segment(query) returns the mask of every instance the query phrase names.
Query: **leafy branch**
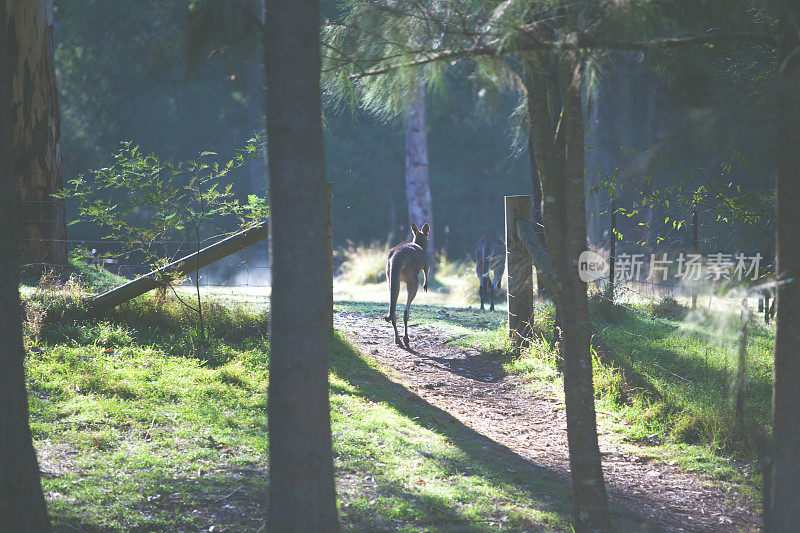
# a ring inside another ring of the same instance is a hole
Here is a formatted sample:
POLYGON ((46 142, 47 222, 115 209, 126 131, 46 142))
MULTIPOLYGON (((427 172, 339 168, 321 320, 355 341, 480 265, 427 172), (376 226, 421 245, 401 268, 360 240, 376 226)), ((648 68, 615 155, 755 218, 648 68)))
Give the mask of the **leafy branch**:
POLYGON ((250 195, 245 204, 236 199, 230 179, 232 173, 263 153, 263 141, 257 136, 252 139, 229 160, 223 164, 214 161, 215 152, 203 152, 194 160, 174 163, 143 152, 140 147, 129 141, 122 143, 109 166, 94 170, 72 181, 55 197, 72 199, 78 202, 79 219, 70 223, 93 222, 105 231, 102 238, 119 242, 123 250, 117 254, 107 253, 103 257, 126 257, 141 261, 160 274, 162 299, 168 287, 178 300, 198 315, 198 332, 202 341, 205 337, 198 274, 195 283, 197 291, 197 305, 192 305, 178 294, 173 284, 175 279, 182 279, 162 268, 172 262, 190 238, 198 252, 202 245, 201 227, 213 221, 233 218, 238 219, 240 227, 248 227, 259 223, 269 216, 266 199, 250 195))

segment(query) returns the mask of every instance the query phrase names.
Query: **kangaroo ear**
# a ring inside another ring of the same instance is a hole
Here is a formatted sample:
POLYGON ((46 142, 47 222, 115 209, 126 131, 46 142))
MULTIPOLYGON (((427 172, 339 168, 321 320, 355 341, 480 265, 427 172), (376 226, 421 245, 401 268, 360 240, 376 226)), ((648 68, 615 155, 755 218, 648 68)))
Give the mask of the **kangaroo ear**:
POLYGON ((414 234, 415 235, 420 233, 420 231, 416 224, 413 222, 411 222, 411 229, 414 234))
POLYGON ((426 223, 422 226, 421 231, 421 233, 426 235, 429 233, 430 229, 430 227, 428 223, 426 223))

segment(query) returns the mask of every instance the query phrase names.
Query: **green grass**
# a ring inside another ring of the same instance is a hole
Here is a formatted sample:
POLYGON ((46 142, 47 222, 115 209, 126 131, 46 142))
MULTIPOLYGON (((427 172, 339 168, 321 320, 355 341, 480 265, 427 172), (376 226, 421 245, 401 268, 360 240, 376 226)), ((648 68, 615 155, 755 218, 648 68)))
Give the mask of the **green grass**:
POLYGON ((257 499, 232 499, 243 513, 214 501, 232 492, 239 494, 263 494, 267 481, 262 472, 268 451, 265 414, 267 373, 266 315, 244 309, 231 309, 227 315, 211 315, 211 332, 226 330, 226 336, 215 337, 210 347, 192 350, 193 336, 177 304, 169 303, 159 308, 152 300, 140 300, 97 320, 82 313, 79 306, 52 305, 36 337, 28 337, 27 371, 32 429, 44 475, 43 486, 57 530, 106 531, 204 529, 215 523, 248 530, 257 529, 260 512, 257 499))
POLYGON ((674 443, 704 443, 714 450, 751 460, 761 458, 766 454, 770 437, 770 417, 774 329, 763 325, 756 316, 750 321, 748 332, 745 402, 742 419, 736 420, 733 385, 737 369, 737 344, 738 312, 687 312, 683 320, 666 319, 647 313, 647 309, 616 306, 607 310, 608 304, 593 303, 593 319, 602 340, 600 351, 608 362, 623 369, 653 387, 651 394, 632 394, 615 404, 629 421, 636 420, 627 432, 631 438, 641 440, 648 439, 674 443))
MULTIPOLYGON (((261 526, 269 449, 266 434, 266 414, 269 316, 264 307, 206 301, 207 342, 200 342, 193 313, 172 299, 161 303, 145 296, 98 317, 89 317, 83 303, 88 290, 75 280, 62 286, 53 281, 26 290, 27 369, 33 432, 43 472, 43 487, 58 531, 153 531, 202 530, 214 525, 250 532, 261 526)), ((350 529, 397 529, 409 531, 526 529, 536 531, 569 530, 569 489, 544 470, 470 429, 399 384, 338 335, 332 339, 331 405, 338 495, 343 523, 350 529)), ((743 425, 732 425, 731 379, 735 351, 725 322, 708 315, 689 315, 682 321, 670 319, 670 306, 614 306, 595 299, 590 307, 596 332, 595 383, 601 421, 637 452, 746 487, 753 496, 759 481, 751 460, 762 456, 768 432, 773 330, 754 322, 749 339, 748 390, 743 425)), ((549 347, 554 313, 549 305, 538 305, 535 343, 518 358, 510 355, 504 313, 414 304, 411 321, 442 329, 448 341, 503 355, 506 372, 522 375, 525 382, 562 394, 559 358, 549 347)), ((338 309, 383 317, 387 304, 338 302, 338 309)))
MULTIPOLYGON (((26 361, 32 428, 42 470, 44 490, 56 531, 156 531, 205 530, 214 525, 236 531, 255 531, 262 524, 269 448, 267 438, 268 329, 269 315, 259 308, 207 302, 208 344, 199 345, 191 314, 173 300, 162 303, 142 297, 101 317, 89 317, 82 305, 82 291, 57 292, 51 288, 35 290, 27 299, 37 323, 27 325, 26 340, 30 355, 26 361)), ((332 339, 331 405, 338 496, 343 523, 351 530, 396 529, 407 531, 489 531, 513 529, 536 531, 569 530, 569 487, 515 454, 476 433, 392 380, 338 335, 332 339)))

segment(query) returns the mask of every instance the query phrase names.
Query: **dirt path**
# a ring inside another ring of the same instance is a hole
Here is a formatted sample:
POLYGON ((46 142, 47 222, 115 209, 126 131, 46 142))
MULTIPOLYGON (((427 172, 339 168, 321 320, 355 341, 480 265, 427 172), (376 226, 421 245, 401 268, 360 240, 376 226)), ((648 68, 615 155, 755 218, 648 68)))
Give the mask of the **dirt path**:
MULTIPOLYGON (((467 426, 540 466, 568 480, 569 471, 565 413, 561 401, 546 392, 533 392, 504 372, 499 361, 478 351, 445 344, 448 336, 429 326, 409 324, 413 353, 394 346, 391 327, 378 316, 368 316, 343 310, 335 315, 336 326, 371 357, 387 368, 408 388, 429 403, 448 412, 467 426)), ((737 493, 704 477, 683 472, 676 466, 643 458, 628 452, 601 433, 600 444, 606 481, 614 510, 626 515, 639 517, 646 531, 759 531, 761 521, 752 503, 737 493)))

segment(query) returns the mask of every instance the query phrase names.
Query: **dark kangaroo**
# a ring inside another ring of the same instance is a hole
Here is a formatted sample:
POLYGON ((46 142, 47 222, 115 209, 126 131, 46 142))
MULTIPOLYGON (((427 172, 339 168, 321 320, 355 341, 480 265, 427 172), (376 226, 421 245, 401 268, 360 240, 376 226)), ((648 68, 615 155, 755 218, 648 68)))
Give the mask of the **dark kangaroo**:
POLYGON ((490 298, 490 311, 494 311, 494 305, 495 291, 499 290, 503 274, 505 269, 506 253, 506 248, 504 242, 500 239, 496 238, 484 237, 478 244, 476 255, 476 269, 479 280, 479 293, 481 301, 481 310, 485 310, 484 301, 490 298), (490 280, 490 272, 493 272, 493 278, 490 280))
POLYGON ((419 285, 418 275, 421 270, 424 274, 423 290, 428 291, 428 276, 429 268, 426 251, 428 235, 430 228, 426 222, 421 230, 412 222, 413 241, 399 244, 389 251, 386 272, 386 276, 390 286, 390 308, 389 313, 385 318, 386 322, 391 322, 394 329, 395 342, 398 346, 410 349, 408 333, 408 323, 410 306, 416 295, 419 285), (406 283, 407 291, 407 298, 404 316, 404 336, 401 343, 397 327, 396 306, 398 298, 401 280, 406 283))

